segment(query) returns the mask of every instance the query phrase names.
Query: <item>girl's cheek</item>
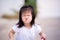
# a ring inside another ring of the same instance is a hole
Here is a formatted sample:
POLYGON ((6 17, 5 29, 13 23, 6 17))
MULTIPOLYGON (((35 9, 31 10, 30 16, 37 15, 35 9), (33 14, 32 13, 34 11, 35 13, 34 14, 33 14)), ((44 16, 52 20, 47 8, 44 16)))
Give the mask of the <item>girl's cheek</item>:
POLYGON ((32 17, 31 16, 29 20, 32 21, 32 17))
POLYGON ((24 19, 26 18, 22 17, 22 21, 26 20, 24 19))

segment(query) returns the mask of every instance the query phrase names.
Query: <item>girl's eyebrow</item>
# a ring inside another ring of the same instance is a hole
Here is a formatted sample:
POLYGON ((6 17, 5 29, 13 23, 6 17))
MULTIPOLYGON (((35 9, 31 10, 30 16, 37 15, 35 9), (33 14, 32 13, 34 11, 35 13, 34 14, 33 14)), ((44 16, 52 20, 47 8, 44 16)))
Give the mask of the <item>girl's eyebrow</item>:
MULTIPOLYGON (((27 15, 26 14, 23 14, 23 15, 27 15)), ((27 14, 28 15, 29 15, 31 14, 27 14)))

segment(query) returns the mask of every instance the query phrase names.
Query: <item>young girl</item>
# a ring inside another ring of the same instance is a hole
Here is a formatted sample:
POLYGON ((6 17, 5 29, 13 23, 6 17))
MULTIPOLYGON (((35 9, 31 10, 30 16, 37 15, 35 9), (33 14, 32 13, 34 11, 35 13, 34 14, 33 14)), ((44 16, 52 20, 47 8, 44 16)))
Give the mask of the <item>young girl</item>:
POLYGON ((34 9, 31 5, 25 5, 20 9, 19 14, 19 22, 15 25, 14 25, 9 33, 9 36, 10 40, 14 40, 14 34, 15 36, 15 40, 35 40, 34 36, 35 38, 35 35, 39 34, 41 38, 41 40, 44 39, 42 40, 46 40, 46 36, 45 35, 42 31, 40 25, 34 23, 36 22, 33 20, 35 20, 35 16, 34 9))

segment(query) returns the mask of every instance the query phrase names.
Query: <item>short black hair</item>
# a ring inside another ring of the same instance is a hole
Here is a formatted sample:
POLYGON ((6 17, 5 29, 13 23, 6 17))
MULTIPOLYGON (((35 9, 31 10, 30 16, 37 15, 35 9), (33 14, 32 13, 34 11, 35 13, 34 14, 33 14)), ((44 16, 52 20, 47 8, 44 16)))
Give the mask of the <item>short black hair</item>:
POLYGON ((35 22, 35 16, 36 18, 35 12, 33 6, 29 5, 24 5, 24 7, 23 5, 19 11, 19 22, 17 24, 19 29, 20 28, 23 26, 24 26, 24 24, 22 20, 22 11, 23 13, 25 9, 26 12, 26 9, 29 9, 27 8, 31 9, 32 13, 31 11, 32 16, 32 20, 30 24, 33 25, 35 22))

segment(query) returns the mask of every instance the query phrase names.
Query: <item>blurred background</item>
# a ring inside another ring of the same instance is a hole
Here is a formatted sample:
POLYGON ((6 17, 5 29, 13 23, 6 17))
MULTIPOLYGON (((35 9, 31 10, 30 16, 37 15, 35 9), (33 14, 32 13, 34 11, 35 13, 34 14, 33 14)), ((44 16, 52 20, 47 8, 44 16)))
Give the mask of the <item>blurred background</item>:
MULTIPOLYGON (((19 16, 18 16, 20 8, 25 4, 26 5, 32 5, 34 7, 35 11, 35 12, 37 16, 35 21, 36 23, 41 25, 42 29, 45 33, 47 36, 47 40, 60 40, 60 30, 59 32, 60 28, 60 0, 0 0, 0 40, 8 40, 9 39, 8 34, 11 29, 13 26, 14 25, 18 22, 18 20, 19 16)), ((36 40, 39 40, 41 38, 37 37, 36 40)))

